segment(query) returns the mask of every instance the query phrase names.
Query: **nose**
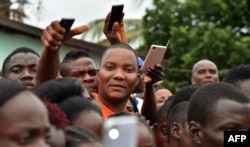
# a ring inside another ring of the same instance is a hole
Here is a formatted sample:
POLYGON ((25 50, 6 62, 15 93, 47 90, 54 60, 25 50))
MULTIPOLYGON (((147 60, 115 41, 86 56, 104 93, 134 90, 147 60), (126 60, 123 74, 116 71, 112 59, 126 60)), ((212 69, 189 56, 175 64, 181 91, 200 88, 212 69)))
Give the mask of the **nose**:
POLYGON ((114 74, 113 78, 119 80, 124 80, 125 78, 124 71, 121 69, 117 69, 114 74))
POLYGON ((90 74, 85 74, 82 79, 83 83, 89 82, 93 82, 95 77, 88 75, 90 74))
POLYGON ((207 79, 208 78, 211 78, 212 76, 212 75, 208 70, 205 75, 207 79))
POLYGON ((21 78, 21 80, 32 80, 34 77, 35 76, 31 73, 32 72, 27 69, 26 68, 23 72, 23 74, 21 78))

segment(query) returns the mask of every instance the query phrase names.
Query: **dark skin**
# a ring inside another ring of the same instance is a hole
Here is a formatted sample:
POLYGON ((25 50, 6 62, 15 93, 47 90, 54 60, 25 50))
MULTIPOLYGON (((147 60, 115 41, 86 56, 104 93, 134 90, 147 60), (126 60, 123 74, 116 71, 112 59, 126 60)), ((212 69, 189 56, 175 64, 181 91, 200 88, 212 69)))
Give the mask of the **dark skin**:
MULTIPOLYGON (((143 104, 141 114, 146 117, 145 118, 151 122, 151 124, 155 123, 155 116, 154 118, 156 111, 156 102, 154 93, 153 88, 153 84, 157 82, 162 80, 164 76, 163 68, 160 64, 156 65, 147 69, 145 73, 146 76, 140 81, 143 81, 145 85, 144 101, 143 104)), ((110 13, 108 13, 108 15, 106 17, 103 31, 105 35, 111 44, 120 43, 126 43, 127 41, 126 35, 126 31, 124 26, 123 17, 120 23, 116 22, 113 24, 112 31, 108 31, 108 24, 110 17, 110 13)), ((124 12, 123 15, 124 17, 124 12)))
POLYGON ((249 103, 244 103, 244 104, 236 102, 236 101, 226 99, 222 99, 217 102, 217 104, 213 107, 215 107, 213 111, 207 116, 205 124, 202 124, 198 122, 192 121, 189 124, 189 130, 193 143, 193 147, 223 147, 224 145, 224 131, 247 131, 250 127, 250 117, 249 119, 250 111, 250 107, 249 103))
POLYGON ((28 89, 33 90, 36 86, 36 66, 39 59, 40 58, 36 55, 31 53, 17 53, 11 57, 9 61, 6 65, 5 69, 6 71, 5 78, 11 79, 19 82, 25 85, 28 89))
MULTIPOLYGON (((48 80, 54 79, 55 78, 59 76, 58 72, 60 65, 59 52, 59 48, 62 42, 63 36, 63 32, 64 34, 65 30, 59 23, 59 21, 54 21, 48 26, 47 26, 43 33, 41 37, 41 40, 44 46, 40 59, 38 62, 37 67, 37 81, 38 85, 48 80)), ((66 40, 70 39, 71 37, 82 33, 86 31, 87 31, 88 28, 85 24, 74 29, 70 30, 68 35, 66 38, 66 40)))

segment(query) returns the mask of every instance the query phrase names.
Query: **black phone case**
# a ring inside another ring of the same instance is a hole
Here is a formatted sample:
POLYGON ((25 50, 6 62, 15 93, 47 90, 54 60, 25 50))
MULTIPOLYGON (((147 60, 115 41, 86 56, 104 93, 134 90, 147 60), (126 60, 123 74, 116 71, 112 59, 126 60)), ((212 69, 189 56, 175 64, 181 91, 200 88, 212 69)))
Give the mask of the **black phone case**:
POLYGON ((111 10, 111 14, 108 26, 108 31, 111 31, 112 29, 112 25, 113 27, 114 22, 120 22, 122 18, 122 14, 124 5, 113 5, 111 10))
POLYGON ((62 40, 63 42, 66 38, 70 30, 70 29, 72 26, 75 20, 74 18, 62 18, 60 22, 60 24, 65 30, 64 34, 63 35, 63 40, 62 40))

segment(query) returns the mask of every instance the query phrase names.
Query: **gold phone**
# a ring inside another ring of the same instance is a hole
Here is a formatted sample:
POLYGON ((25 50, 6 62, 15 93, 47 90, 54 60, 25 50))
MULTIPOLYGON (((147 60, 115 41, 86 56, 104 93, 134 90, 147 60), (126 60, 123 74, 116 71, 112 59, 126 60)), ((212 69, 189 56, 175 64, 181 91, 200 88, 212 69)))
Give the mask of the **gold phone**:
POLYGON ((146 71, 149 67, 154 66, 157 64, 161 64, 162 61, 164 57, 165 53, 166 52, 169 41, 168 42, 166 46, 156 45, 152 44, 154 45, 151 45, 150 49, 144 61, 144 63, 142 67, 141 66, 141 70, 145 71, 145 69, 146 71))

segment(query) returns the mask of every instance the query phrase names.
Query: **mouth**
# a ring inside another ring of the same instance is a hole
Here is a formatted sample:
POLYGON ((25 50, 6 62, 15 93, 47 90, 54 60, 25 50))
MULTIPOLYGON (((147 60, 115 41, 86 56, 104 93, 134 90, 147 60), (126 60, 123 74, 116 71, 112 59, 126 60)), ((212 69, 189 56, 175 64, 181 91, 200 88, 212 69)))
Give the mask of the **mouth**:
POLYGON ((34 88, 34 84, 29 82, 22 82, 22 84, 23 84, 29 89, 33 89, 34 88))
POLYGON ((202 83, 207 84, 214 83, 214 81, 205 81, 202 83))
POLYGON ((109 87, 114 90, 122 90, 126 88, 124 85, 120 84, 111 84, 109 87))

